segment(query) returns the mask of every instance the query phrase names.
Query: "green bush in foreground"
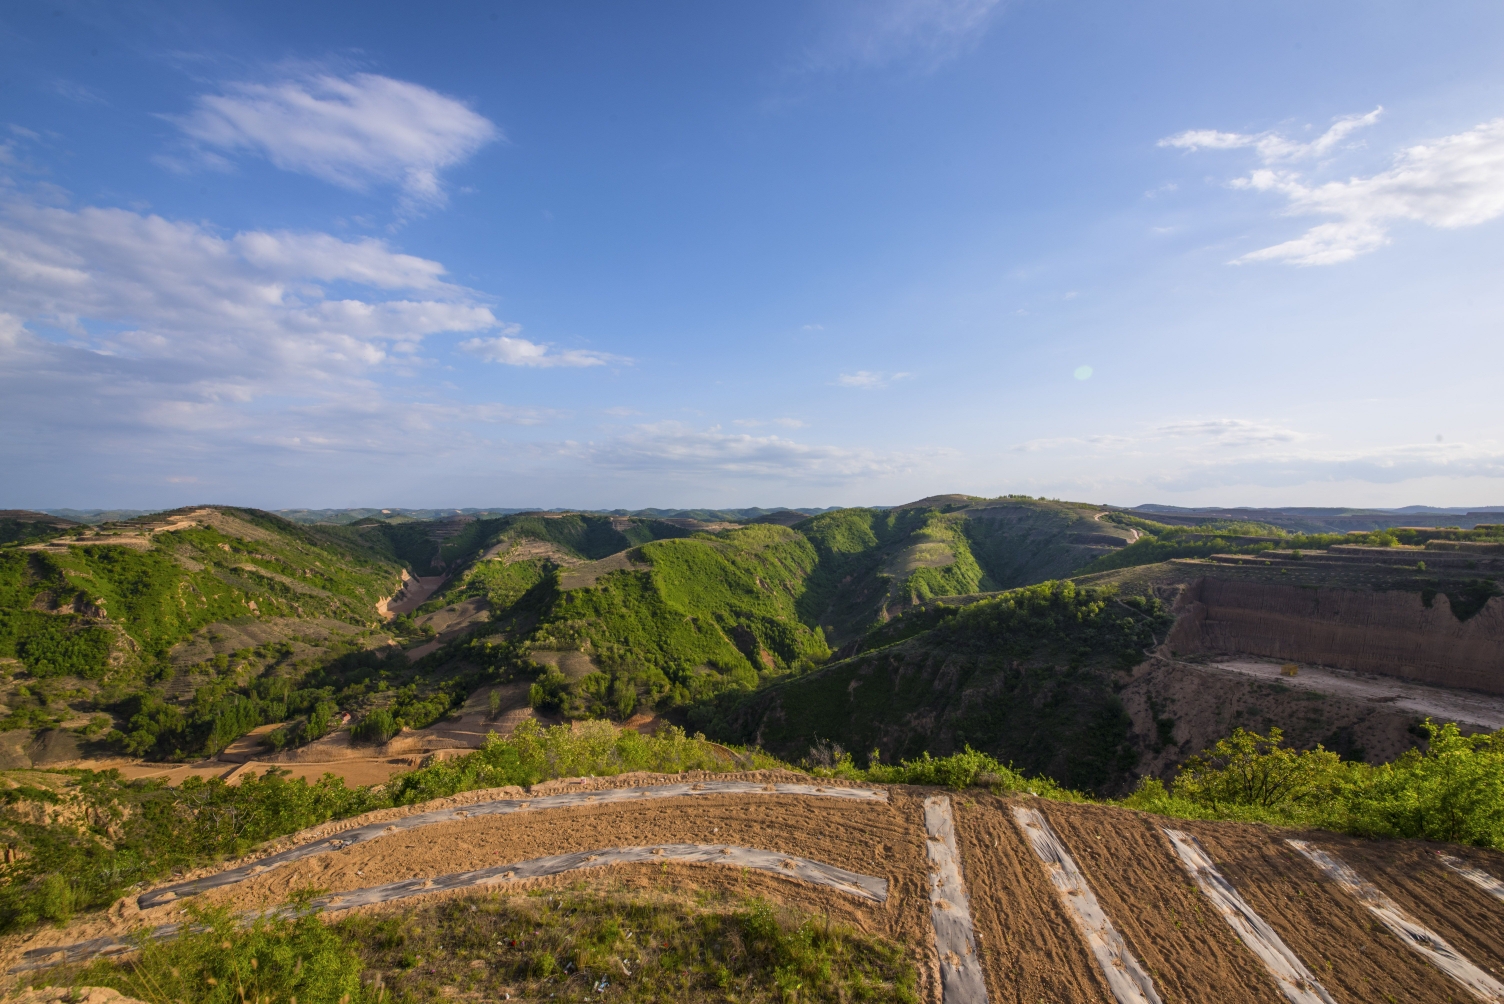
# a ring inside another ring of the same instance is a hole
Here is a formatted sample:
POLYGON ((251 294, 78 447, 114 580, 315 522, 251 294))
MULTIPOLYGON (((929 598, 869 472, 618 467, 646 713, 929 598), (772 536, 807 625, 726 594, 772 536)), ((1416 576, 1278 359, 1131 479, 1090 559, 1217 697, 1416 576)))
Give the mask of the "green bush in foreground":
POLYGON ((226 910, 195 912, 192 922, 204 928, 161 942, 146 941, 135 958, 54 971, 43 984, 110 987, 152 1004, 193 1001, 208 1004, 372 1004, 472 997, 489 1000, 516 999, 724 1002, 918 1002, 916 968, 899 947, 815 917, 752 900, 698 893, 693 904, 657 897, 592 894, 577 888, 565 891, 540 889, 524 895, 469 896, 401 910, 350 916, 328 924, 316 915, 255 921, 245 929, 226 910))
POLYGON ((1132 808, 1191 818, 1256 820, 1287 825, 1321 828, 1371 837, 1412 838, 1469 844, 1504 850, 1504 731, 1464 736, 1454 722, 1438 725, 1427 719, 1428 749, 1408 751, 1392 763, 1375 765, 1344 760, 1321 747, 1306 752, 1284 748, 1282 732, 1273 728, 1267 737, 1241 729, 1186 763, 1168 790, 1158 779, 1145 778, 1136 792, 1121 803, 1132 808))
POLYGON ((440 762, 394 779, 388 786, 388 796, 393 804, 411 804, 470 790, 511 785, 528 786, 556 777, 611 775, 635 771, 674 773, 690 770, 722 771, 783 767, 781 762, 757 752, 737 753, 669 726, 650 736, 597 720, 544 728, 527 719, 508 737, 489 736, 483 749, 462 758, 440 762))
POLYGON ((348 936, 311 913, 294 919, 257 919, 247 928, 225 908, 211 911, 191 911, 191 924, 204 927, 164 941, 143 940, 140 954, 125 962, 97 961, 69 977, 69 985, 113 987, 124 995, 155 1004, 190 1001, 205 1004, 260 1004, 295 1001, 304 1004, 375 1004, 383 998, 379 989, 361 983, 363 961, 348 936))

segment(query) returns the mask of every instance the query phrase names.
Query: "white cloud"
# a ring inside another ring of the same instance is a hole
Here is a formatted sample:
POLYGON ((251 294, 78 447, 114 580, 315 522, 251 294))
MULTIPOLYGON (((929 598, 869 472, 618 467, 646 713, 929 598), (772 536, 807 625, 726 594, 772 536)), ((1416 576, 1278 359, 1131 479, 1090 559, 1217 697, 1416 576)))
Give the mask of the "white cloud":
POLYGON ((1266 443, 1283 443, 1292 442, 1305 438, 1301 433, 1284 427, 1238 419, 1212 419, 1175 422, 1160 426, 1156 431, 1162 435, 1173 438, 1194 438, 1219 445, 1238 446, 1266 443))
POLYGON ((501 134, 495 125, 460 101, 416 84, 364 72, 343 77, 322 73, 268 83, 235 83, 224 86, 223 93, 199 95, 191 112, 173 119, 211 164, 219 159, 215 151, 231 154, 246 150, 262 155, 283 170, 305 174, 362 193, 381 183, 399 185, 407 208, 444 204, 446 196, 439 176, 442 170, 462 162, 501 134))
POLYGON ((767 420, 755 419, 737 419, 732 421, 734 425, 745 428, 756 428, 768 425, 775 425, 786 428, 795 429, 804 427, 806 423, 798 419, 784 417, 767 420))
MULTIPOLYGON (((1287 199, 1286 215, 1326 216, 1334 219, 1317 225, 1298 238, 1245 254, 1237 262, 1280 261, 1301 265, 1326 265, 1347 261, 1390 243, 1389 228, 1395 222, 1408 220, 1447 230, 1480 224, 1504 215, 1504 122, 1503 118, 1477 125, 1474 129, 1405 149, 1394 158, 1394 167, 1374 175, 1312 184, 1295 171, 1264 167, 1232 182, 1235 188, 1280 194, 1287 199)), ((1185 140, 1186 134, 1162 142, 1194 149, 1212 144, 1185 140)), ((1325 137, 1304 148, 1313 148, 1327 141, 1325 137)), ((1361 117, 1341 121, 1362 124, 1361 117)), ((1266 162, 1276 158, 1260 152, 1266 162)), ((1340 137, 1323 147, 1328 150, 1340 137)))
POLYGON ((690 478, 717 474, 829 483, 861 478, 905 473, 918 469, 934 457, 954 454, 947 450, 930 451, 923 456, 807 444, 774 435, 761 436, 725 433, 717 427, 699 431, 676 422, 637 426, 630 434, 602 442, 564 444, 559 450, 601 467, 690 478))
POLYGON ((476 337, 460 343, 459 348, 486 361, 514 366, 545 368, 556 367, 587 367, 605 365, 609 363, 630 363, 625 358, 599 352, 578 349, 555 351, 548 346, 514 336, 522 329, 513 323, 504 328, 505 333, 494 337, 476 337))
POLYGON ((1194 151, 1205 149, 1220 150, 1244 148, 1253 148, 1264 164, 1320 157, 1331 152, 1354 131, 1377 122, 1383 110, 1381 105, 1369 113, 1338 118, 1328 130, 1313 141, 1303 143, 1289 139, 1273 131, 1254 134, 1227 133, 1214 130, 1191 130, 1160 140, 1158 145, 1194 151))
POLYGON ((1001 0, 876 0, 848 5, 824 42, 805 55, 805 69, 819 71, 840 70, 863 66, 881 67, 900 62, 910 62, 930 71, 966 52, 984 35, 1001 0))
POLYGON ((120 438, 119 454, 142 457, 160 450, 179 465, 208 450, 335 451, 435 454, 433 429, 541 422, 548 413, 496 403, 457 404, 423 399, 424 392, 394 394, 387 382, 425 363, 418 354, 430 336, 508 331, 475 292, 449 282, 441 263, 401 253, 379 240, 344 241, 327 234, 254 231, 224 236, 204 226, 116 209, 62 209, 12 201, 0 205, 0 420, 6 429, 6 455, 63 450, 120 438))
POLYGON ((903 372, 889 374, 880 372, 860 370, 853 373, 843 373, 837 377, 835 384, 839 386, 863 389, 884 389, 894 382, 908 378, 911 374, 903 372))

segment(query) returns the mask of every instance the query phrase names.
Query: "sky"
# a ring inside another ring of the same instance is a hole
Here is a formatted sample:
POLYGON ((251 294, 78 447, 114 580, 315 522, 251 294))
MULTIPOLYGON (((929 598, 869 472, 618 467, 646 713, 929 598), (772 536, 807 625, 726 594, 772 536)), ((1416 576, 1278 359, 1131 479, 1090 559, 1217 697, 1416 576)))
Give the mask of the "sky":
POLYGON ((937 493, 1022 494, 1120 505, 1504 505, 1504 6, 1496 3, 888 0, 741 3, 258 3, 13 0, 0 18, 0 507, 349 506, 723 507, 894 504, 937 493))

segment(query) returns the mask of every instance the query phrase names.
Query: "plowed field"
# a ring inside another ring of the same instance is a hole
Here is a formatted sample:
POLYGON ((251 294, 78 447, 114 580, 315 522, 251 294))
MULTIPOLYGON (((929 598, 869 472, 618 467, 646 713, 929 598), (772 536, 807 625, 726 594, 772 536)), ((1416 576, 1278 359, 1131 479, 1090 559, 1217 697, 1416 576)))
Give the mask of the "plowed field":
MULTIPOLYGON (((1172 821, 1117 808, 893 786, 885 799, 858 800, 762 790, 544 808, 439 821, 298 860, 195 897, 248 912, 277 908, 295 890, 312 887, 334 893, 488 868, 573 852, 679 844, 720 845, 776 852, 887 880, 887 900, 876 903, 765 871, 715 864, 662 862, 625 864, 521 881, 521 886, 608 881, 645 888, 729 891, 788 903, 904 945, 919 963, 928 1000, 942 1001, 929 889, 931 881, 923 800, 944 793, 952 801, 962 872, 990 1001, 1114 1001, 1083 934, 1008 810, 1023 803, 1042 812, 1163 1002, 1279 1004, 1286 999, 1263 965, 1200 891, 1161 829, 1166 824, 1194 836, 1229 883, 1304 964, 1334 1002, 1446 1002, 1478 999, 1377 922, 1368 910, 1285 842, 1299 836, 1341 859, 1486 974, 1504 980, 1504 903, 1441 864, 1434 844, 1358 840, 1325 833, 1295 833, 1257 825, 1172 821)), ((141 911, 131 899, 98 916, 0 944, 8 967, 39 956, 38 950, 181 920, 181 900, 141 911)), ((1446 848, 1475 867, 1504 878, 1504 853, 1446 848)), ((549 786, 548 790, 683 782, 685 777, 638 777, 549 786)), ((303 834, 301 840, 326 839, 336 830, 429 808, 382 813, 303 834)), ((473 797, 519 798, 520 791, 473 797)))

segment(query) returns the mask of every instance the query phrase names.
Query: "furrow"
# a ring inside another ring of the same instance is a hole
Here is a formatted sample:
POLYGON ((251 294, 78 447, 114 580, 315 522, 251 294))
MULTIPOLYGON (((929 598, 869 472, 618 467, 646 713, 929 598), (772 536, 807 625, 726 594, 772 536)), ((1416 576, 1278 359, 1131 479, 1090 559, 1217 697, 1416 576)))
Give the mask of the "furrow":
POLYGON ((831 798, 861 802, 888 802, 886 789, 783 783, 773 784, 739 781, 701 781, 688 783, 564 793, 533 798, 500 799, 461 807, 431 811, 351 829, 330 837, 288 849, 250 863, 197 879, 145 892, 137 898, 138 908, 147 909, 187 896, 230 885, 296 861, 344 849, 357 844, 427 826, 469 818, 578 806, 629 803, 668 798, 723 794, 775 795, 831 798))
POLYGON ((1267 922, 1253 910, 1218 870, 1207 853, 1191 835, 1175 829, 1163 828, 1183 866, 1239 938, 1263 963, 1283 994, 1294 1004, 1336 1004, 1328 993, 1267 922))
POLYGON ((1088 883, 1068 851, 1039 811, 1016 805, 1011 811, 1016 824, 1042 863, 1065 909, 1082 933, 1111 991, 1119 1004, 1163 1004, 1151 979, 1128 948, 1124 940, 1100 906, 1088 883))
POLYGON ((1365 907, 1402 942, 1424 957, 1444 973, 1465 987, 1480 1000, 1494 1004, 1504 1004, 1504 985, 1457 952, 1447 941, 1409 916, 1391 899, 1336 856, 1302 840, 1288 838, 1285 842, 1307 858, 1326 876, 1365 907))

